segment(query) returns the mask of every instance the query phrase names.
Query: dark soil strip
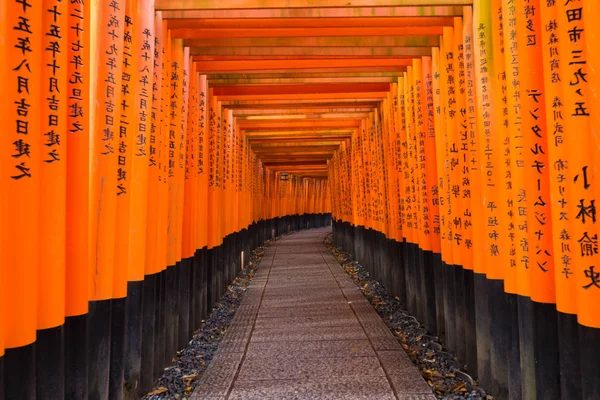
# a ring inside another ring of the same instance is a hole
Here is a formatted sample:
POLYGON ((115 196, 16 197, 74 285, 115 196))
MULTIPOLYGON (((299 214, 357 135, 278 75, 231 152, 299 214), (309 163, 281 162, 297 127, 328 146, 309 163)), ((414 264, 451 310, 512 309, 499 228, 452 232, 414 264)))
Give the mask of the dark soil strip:
POLYGON ((171 366, 167 367, 153 390, 143 398, 149 400, 181 400, 189 398, 204 372, 213 358, 234 316, 264 254, 264 249, 279 238, 275 238, 254 249, 247 267, 241 271, 229 286, 227 290, 220 300, 214 307, 206 321, 202 321, 200 329, 196 331, 188 346, 184 349, 178 351, 171 366))
POLYGON ((329 234, 324 243, 370 302, 400 343, 410 358, 417 366, 437 398, 453 400, 464 399, 494 399, 477 386, 477 382, 464 372, 464 366, 451 354, 447 352, 437 337, 431 336, 421 325, 418 320, 404 309, 398 298, 388 295, 386 288, 371 277, 368 271, 356 261, 352 260, 352 256, 335 245, 329 234))

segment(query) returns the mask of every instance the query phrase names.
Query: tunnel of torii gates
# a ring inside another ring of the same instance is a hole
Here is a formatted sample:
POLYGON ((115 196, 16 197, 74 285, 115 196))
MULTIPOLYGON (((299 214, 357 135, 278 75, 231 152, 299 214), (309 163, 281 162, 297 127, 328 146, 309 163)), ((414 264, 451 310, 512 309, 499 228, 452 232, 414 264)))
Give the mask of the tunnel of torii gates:
POLYGON ((0 400, 137 398, 149 390, 177 350, 183 348, 257 245, 284 232, 332 224, 335 242, 351 253, 445 345, 489 393, 500 399, 600 399, 600 271, 597 216, 599 136, 600 1, 594 0, 285 0, 0 0, 0 122, 0 222, 0 400))

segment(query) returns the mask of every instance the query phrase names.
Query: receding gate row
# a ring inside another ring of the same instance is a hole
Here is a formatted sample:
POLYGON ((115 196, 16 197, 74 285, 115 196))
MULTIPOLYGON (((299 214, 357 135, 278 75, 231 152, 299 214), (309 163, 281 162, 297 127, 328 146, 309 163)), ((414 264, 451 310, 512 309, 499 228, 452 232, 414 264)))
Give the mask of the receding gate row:
POLYGON ((0 399, 93 399, 121 398, 124 390, 131 399, 150 389, 153 381, 188 339, 241 266, 241 251, 247 261, 252 247, 280 232, 327 224, 329 193, 326 179, 294 176, 283 182, 277 172, 263 166, 236 125, 231 110, 224 110, 179 39, 171 40, 170 32, 151 0, 98 2, 49 0, 7 0, 0 3, 0 93, 2 130, 0 148, 0 244, 0 399))
POLYGON ((599 66, 597 43, 600 30, 595 20, 600 10, 597 1, 494 1, 477 1, 473 12, 466 6, 463 18, 455 18, 453 27, 444 27, 439 48, 434 46, 432 56, 415 59, 361 129, 337 151, 329 167, 337 241, 358 253, 384 279, 433 332, 438 332, 486 389, 499 398, 584 399, 600 398, 600 385, 597 378, 600 330, 600 275, 596 202, 600 187, 597 180, 600 118, 598 109, 599 66), (404 265, 395 250, 375 247, 377 240, 403 243, 404 265), (369 253, 371 248, 379 248, 385 255, 369 253))

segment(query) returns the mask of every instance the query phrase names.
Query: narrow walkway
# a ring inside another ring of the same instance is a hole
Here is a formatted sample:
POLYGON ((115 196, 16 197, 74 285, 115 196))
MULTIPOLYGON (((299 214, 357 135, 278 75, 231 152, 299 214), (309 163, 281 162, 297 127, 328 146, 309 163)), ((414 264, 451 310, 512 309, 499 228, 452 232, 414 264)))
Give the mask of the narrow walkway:
POLYGON ((322 243, 330 228, 320 228, 295 233, 273 243, 267 250, 255 276, 216 355, 191 399, 393 399, 408 400, 435 399, 429 387, 375 311, 329 251, 322 243))

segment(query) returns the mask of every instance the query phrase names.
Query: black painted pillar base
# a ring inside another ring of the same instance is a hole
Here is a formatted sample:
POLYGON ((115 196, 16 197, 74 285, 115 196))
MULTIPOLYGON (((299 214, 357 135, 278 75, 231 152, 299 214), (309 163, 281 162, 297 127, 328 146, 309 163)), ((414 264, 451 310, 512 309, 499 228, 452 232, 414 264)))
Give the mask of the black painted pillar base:
POLYGON ((64 327, 61 325, 57 327, 37 331, 36 346, 36 384, 37 400, 52 400, 64 398, 65 367, 64 362, 64 327))
POLYGON ((466 350, 466 357, 465 361, 467 368, 467 372, 474 377, 478 375, 477 370, 477 342, 476 321, 475 302, 478 301, 475 297, 474 286, 474 272, 471 270, 463 270, 465 300, 465 328, 466 350))
POLYGON ((442 278, 446 284, 444 286, 444 311, 445 319, 444 323, 445 329, 445 345, 452 353, 456 353, 457 349, 457 341, 458 343, 456 320, 456 274, 455 270, 457 267, 451 264, 443 263, 443 274, 442 278))
POLYGON ((158 379, 161 375, 166 362, 165 353, 166 355, 166 325, 167 303, 166 297, 167 285, 167 269, 160 272, 156 277, 156 300, 157 304, 155 318, 155 338, 154 361, 154 371, 153 380, 158 379))
MULTIPOLYGON (((583 399, 582 388, 581 371, 580 367, 581 363, 579 341, 579 326, 576 315, 557 312, 558 343, 560 374, 560 382, 561 400, 576 399, 583 399)), ((595 355, 600 358, 600 353, 595 355)), ((588 351, 586 349, 580 351, 588 351)))
POLYGON ((111 299, 111 337, 110 360, 109 395, 110 400, 123 400, 124 363, 125 355, 125 350, 127 315, 126 298, 111 299))
POLYGON ((423 322, 426 328, 431 332, 437 332, 436 305, 436 294, 435 287, 436 277, 434 267, 434 259, 432 251, 422 251, 423 263, 423 282, 422 286, 424 289, 423 295, 424 303, 423 307, 425 314, 425 318, 423 322))
POLYGON ((445 330, 445 320, 444 297, 444 289, 445 285, 444 278, 444 269, 447 266, 442 262, 441 254, 433 252, 432 257, 433 273, 436 277, 434 281, 435 298, 436 320, 436 330, 432 332, 439 337, 442 343, 446 343, 445 330))
POLYGON ((4 355, 0 356, 0 400, 5 400, 4 391, 4 355))
POLYGON ((5 361, 4 374, 4 395, 7 400, 17 399, 22 400, 36 400, 36 368, 35 364, 36 354, 36 343, 24 346, 5 350, 4 363, 5 361))
MULTIPOLYGON (((141 397, 141 373, 142 351, 142 329, 145 315, 143 311, 145 288, 144 281, 136 281, 134 282, 128 282, 126 305, 126 335, 124 359, 123 393, 123 397, 128 400, 136 400, 141 397)), ((148 329, 148 333, 153 337, 153 331, 154 327, 152 325, 152 330, 148 329)), ((154 311, 153 307, 150 308, 154 311)), ((148 294, 153 295, 153 293, 148 294)))
POLYGON ((558 327, 557 313, 555 304, 549 304, 532 302, 532 312, 534 328, 534 347, 536 387, 536 398, 541 399, 560 399, 560 377, 558 327), (549 349, 557 349, 550 352, 549 349))
POLYGON ((508 399, 508 382, 509 378, 508 369, 508 353, 509 349, 508 326, 510 322, 509 313, 505 298, 504 283, 502 280, 487 280, 489 294, 488 298, 490 310, 491 326, 491 351, 490 355, 491 361, 492 384, 488 389, 494 397, 500 400, 508 399))
POLYGON ((520 344, 518 304, 518 295, 514 294, 504 293, 507 326, 505 332, 507 340, 507 356, 508 378, 508 391, 510 399, 520 399, 522 391, 521 374, 520 344))
POLYGON ((458 359, 464 364, 466 363, 467 353, 466 347, 467 347, 465 331, 466 333, 466 297, 464 285, 464 274, 465 272, 462 265, 455 265, 451 268, 453 269, 455 282, 454 284, 455 302, 455 332, 456 344, 455 353, 458 359))
POLYGON ((66 317, 64 325, 64 331, 65 345, 64 349, 65 371, 65 400, 76 400, 88 398, 88 354, 87 350, 88 344, 88 317, 86 313, 83 315, 66 317))
POLYGON ((479 273, 474 273, 474 284, 475 310, 477 345, 477 377, 482 388, 491 388, 492 384, 492 380, 490 360, 491 338, 491 319, 488 298, 488 282, 485 274, 479 273))
MULTIPOLYGON (((88 400, 106 400, 109 394, 110 357, 111 343, 111 300, 99 300, 89 302, 88 323, 88 343, 87 347, 88 357, 88 400)), ((67 347, 71 347, 70 343, 67 343, 67 347)))
POLYGON ((587 327, 579 325, 579 339, 580 353, 582 394, 584 399, 600 399, 600 329, 587 327))
POLYGON ((156 325, 157 302, 158 298, 156 290, 159 273, 144 276, 143 287, 143 294, 142 298, 143 302, 142 310, 141 349, 140 374, 140 393, 148 393, 153 387, 155 372, 155 364, 157 364, 157 360, 155 360, 156 332, 156 325))
POLYGON ((181 349, 186 347, 189 341, 190 335, 189 327, 190 293, 191 270, 192 260, 188 258, 184 258, 178 265, 178 288, 177 293, 178 303, 176 311, 178 320, 178 324, 177 349, 181 349))

